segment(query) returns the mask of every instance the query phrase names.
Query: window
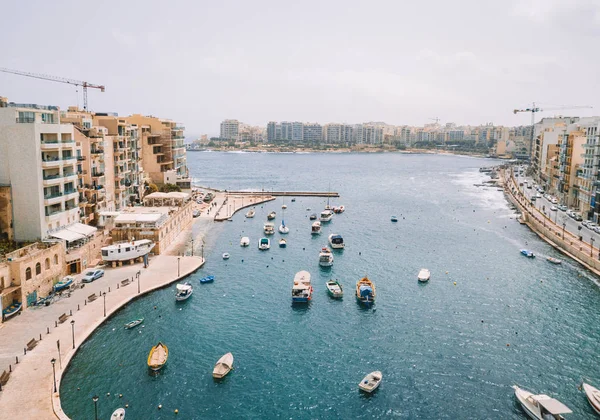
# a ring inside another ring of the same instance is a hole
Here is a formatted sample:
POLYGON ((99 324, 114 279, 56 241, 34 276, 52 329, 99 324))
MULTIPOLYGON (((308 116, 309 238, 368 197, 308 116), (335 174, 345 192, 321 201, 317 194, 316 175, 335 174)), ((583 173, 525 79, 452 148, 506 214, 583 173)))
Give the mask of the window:
POLYGON ((56 254, 54 254, 54 264, 57 265, 58 263, 58 255, 56 254))
POLYGON ((32 277, 32 272, 30 267, 29 267, 27 268, 26 269, 26 280, 30 280, 32 277))
POLYGON ((42 274, 41 273, 41 264, 38 262, 35 267, 36 271, 36 275, 42 274))
POLYGON ((47 258, 45 260, 45 269, 50 269, 50 260, 51 259, 47 258))

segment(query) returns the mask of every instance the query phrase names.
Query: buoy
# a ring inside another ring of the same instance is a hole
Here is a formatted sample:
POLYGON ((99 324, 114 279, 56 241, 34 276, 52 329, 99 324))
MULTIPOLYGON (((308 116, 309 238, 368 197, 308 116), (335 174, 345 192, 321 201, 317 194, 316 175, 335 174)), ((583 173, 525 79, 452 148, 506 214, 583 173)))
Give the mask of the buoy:
POLYGON ((77 390, 80 390, 80 387, 77 387, 77 390))
POLYGON ((110 396, 110 392, 109 393, 108 391, 107 396, 110 396))
POLYGON ((506 346, 509 347, 510 345, 508 342, 506 346))
POLYGON ((455 282, 452 283, 456 286, 457 283, 455 282))
POLYGON ((129 404, 125 404, 125 408, 129 408, 129 404))
POLYGON ((175 409, 174 412, 176 414, 178 414, 178 409, 175 409))
POLYGON ((448 274, 448 271, 444 272, 447 274, 448 274))
POLYGON ((158 407, 158 409, 162 409, 162 404, 159 404, 158 407))
POLYGON ((121 394, 119 394, 119 398, 122 398, 123 395, 121 394))

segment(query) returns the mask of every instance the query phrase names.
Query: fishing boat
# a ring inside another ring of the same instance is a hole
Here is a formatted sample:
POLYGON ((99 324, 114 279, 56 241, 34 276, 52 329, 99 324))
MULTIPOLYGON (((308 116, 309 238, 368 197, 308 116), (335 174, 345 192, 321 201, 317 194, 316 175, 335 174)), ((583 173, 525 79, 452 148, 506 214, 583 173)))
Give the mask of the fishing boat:
POLYGON ((111 416, 110 420, 123 420, 125 417, 125 409, 123 408, 119 408, 113 412, 111 416))
POLYGON ((15 315, 20 311, 22 307, 22 303, 20 302, 14 302, 14 303, 7 307, 8 308, 3 309, 2 314, 4 320, 6 320, 15 315))
POLYGON ((285 225, 285 223, 283 219, 282 218, 282 222, 278 229, 278 230, 281 234, 285 234, 289 233, 289 227, 285 225))
POLYGON ((276 215, 276 213, 277 212, 273 211, 269 213, 267 217, 268 220, 272 220, 275 219, 276 215))
POLYGON ((253 218, 255 215, 255 211, 256 210, 252 209, 248 211, 245 216, 247 218, 253 218))
POLYGON ((330 234, 328 238, 329 243, 333 249, 343 249, 345 246, 342 236, 338 234, 330 234))
POLYGON ((322 222, 330 222, 333 217, 334 214, 332 210, 328 209, 326 209, 320 213, 320 218, 318 219, 322 222))
POLYGON ((600 390, 586 383, 582 383, 582 387, 590 404, 596 413, 600 415, 600 390))
POLYGON ((312 296, 313 289, 311 283, 311 277, 309 272, 305 271, 300 271, 295 275, 293 283, 292 292, 292 303, 306 303, 311 300, 312 296))
POLYGON ((557 265, 562 263, 562 261, 556 258, 550 257, 545 258, 551 263, 557 265))
POLYGON ((210 275, 205 277, 204 277, 200 279, 200 283, 207 283, 214 282, 215 278, 215 276, 214 275, 210 275))
POLYGON ((340 282, 336 280, 330 280, 326 282, 327 291, 329 295, 333 298, 338 299, 343 297, 343 291, 342 286, 340 282))
POLYGON ((314 213, 310 215, 309 218, 311 220, 316 220, 317 218, 318 217, 316 213, 314 213))
POLYGON ((376 390, 379 386, 382 380, 382 373, 379 371, 374 371, 365 376, 359 384, 359 389, 365 392, 370 393, 376 390))
POLYGON ((534 395, 532 393, 520 388, 516 385, 512 387, 515 391, 515 395, 524 410, 530 418, 538 420, 557 420, 564 419, 563 414, 573 413, 569 408, 559 401, 544 394, 534 395))
POLYGON ((376 296, 376 289, 374 283, 367 278, 368 277, 364 277, 358 281, 356 287, 356 297, 359 303, 367 305, 373 304, 376 296))
POLYGON ((321 233, 321 223, 318 221, 316 221, 312 224, 311 229, 311 234, 315 235, 321 233))
POLYGON ((54 291, 57 292, 61 291, 70 287, 72 283, 76 280, 74 276, 65 276, 62 280, 56 283, 53 287, 54 291))
POLYGON ((281 238, 279 242, 279 246, 280 248, 284 248, 288 245, 287 244, 286 240, 282 238, 282 240, 281 238))
POLYGON ((533 252, 526 249, 521 249, 520 252, 523 255, 529 258, 534 258, 535 256, 535 254, 533 252))
POLYGON ((240 241, 240 246, 245 247, 249 246, 250 242, 249 237, 242 237, 240 241))
POLYGON ((157 343, 150 351, 147 362, 148 366, 151 370, 156 371, 160 370, 167 362, 169 352, 168 351, 168 347, 161 342, 157 343))
POLYGON ((220 379, 226 376, 233 368, 233 356, 231 352, 229 352, 221 357, 217 362, 213 370, 213 378, 220 379))
POLYGON ((140 318, 135 320, 134 320, 127 323, 124 326, 125 329, 131 329, 143 323, 144 319, 145 318, 140 318))
POLYGON ((430 277, 430 272, 428 269, 424 268, 423 268, 419 271, 418 276, 418 281, 421 282, 425 282, 429 281, 430 277))
POLYGON ((319 254, 319 265, 323 267, 329 267, 333 265, 334 259, 333 255, 330 249, 326 247, 324 247, 319 254))
POLYGON ((101 248, 102 260, 107 262, 120 261, 127 261, 142 257, 152 251, 155 245, 151 240, 145 239, 140 240, 133 240, 133 241, 110 245, 101 248))
POLYGON ((268 235, 274 234, 275 231, 273 223, 267 222, 266 224, 265 222, 263 229, 265 234, 268 235))
POLYGON ((345 211, 345 207, 342 205, 338 207, 334 207, 333 210, 334 213, 339 214, 343 213, 345 211))
POLYGON ((391 216, 391 221, 393 222, 397 222, 398 220, 397 216, 391 216))
POLYGON ((176 301, 184 301, 188 299, 193 293, 193 288, 190 282, 184 282, 186 283, 176 285, 176 290, 177 290, 175 298, 176 298, 176 301))
POLYGON ((270 240, 267 238, 262 238, 259 240, 258 247, 261 250, 268 250, 270 247, 270 240))
POLYGON ((230 254, 228 253, 224 253, 222 256, 223 259, 226 260, 230 258, 230 254))

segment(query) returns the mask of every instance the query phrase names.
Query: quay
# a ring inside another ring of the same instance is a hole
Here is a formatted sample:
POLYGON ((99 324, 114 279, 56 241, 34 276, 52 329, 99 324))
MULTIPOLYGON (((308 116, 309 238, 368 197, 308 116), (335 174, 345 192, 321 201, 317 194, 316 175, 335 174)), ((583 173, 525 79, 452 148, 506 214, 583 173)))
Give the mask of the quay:
POLYGON ((339 192, 322 192, 300 191, 267 191, 263 192, 257 191, 226 191, 230 194, 241 195, 260 195, 283 196, 287 196, 294 197, 292 196, 305 197, 340 197, 339 192))

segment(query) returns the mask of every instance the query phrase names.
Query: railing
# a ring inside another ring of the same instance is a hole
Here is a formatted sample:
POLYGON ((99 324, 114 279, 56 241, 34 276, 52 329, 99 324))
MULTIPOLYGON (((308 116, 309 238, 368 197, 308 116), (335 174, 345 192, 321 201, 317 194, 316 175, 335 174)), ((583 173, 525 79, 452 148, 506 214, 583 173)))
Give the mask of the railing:
POLYGON ((62 210, 60 209, 56 210, 50 211, 48 213, 48 210, 45 214, 46 217, 49 217, 62 212, 62 210))
POLYGON ((75 172, 71 173, 65 173, 63 176, 66 178, 75 176, 78 174, 75 172))
POLYGON ((103 172, 93 172, 92 175, 92 177, 101 177, 105 175, 105 173, 103 172))
POLYGON ((91 154, 103 154, 104 152, 104 150, 100 149, 96 149, 98 150, 91 150, 91 154))
POLYGON ((71 189, 73 190, 66 190, 64 191, 64 195, 68 195, 70 194, 77 193, 77 190, 75 189, 71 189))
POLYGON ((43 145, 48 144, 56 144, 56 145, 58 144, 58 140, 45 140, 41 141, 42 146, 43 145))
POLYGON ((76 156, 64 156, 63 155, 62 160, 71 160, 76 158, 76 156))
POLYGON ((63 177, 59 174, 55 174, 57 175, 48 175, 43 177, 43 180, 50 180, 62 178, 63 177))
POLYGON ((85 156, 77 156, 77 160, 80 161, 84 161, 88 158, 85 156))
POLYGON ((23 118, 16 118, 16 123, 35 123, 35 117, 25 117, 23 118))
POLYGON ((77 172, 79 176, 80 175, 86 175, 88 173, 87 170, 81 170, 77 172))
POLYGON ((61 197, 63 194, 59 192, 57 193, 56 193, 44 195, 44 199, 47 200, 59 197, 61 197))
POLYGON ((43 159, 42 158, 42 162, 56 162, 61 160, 61 159, 57 157, 55 158, 47 157, 43 159))

